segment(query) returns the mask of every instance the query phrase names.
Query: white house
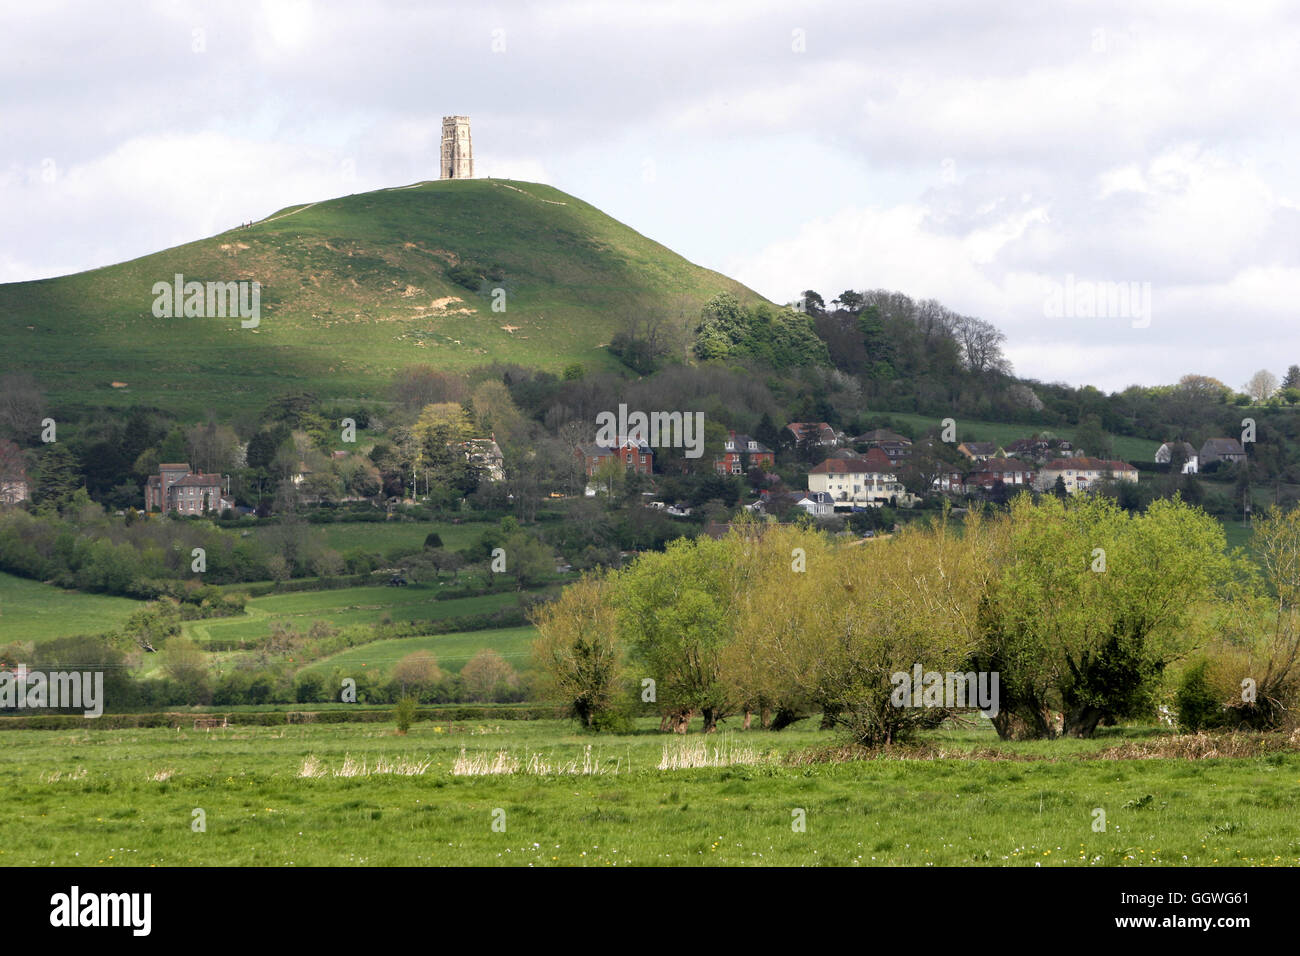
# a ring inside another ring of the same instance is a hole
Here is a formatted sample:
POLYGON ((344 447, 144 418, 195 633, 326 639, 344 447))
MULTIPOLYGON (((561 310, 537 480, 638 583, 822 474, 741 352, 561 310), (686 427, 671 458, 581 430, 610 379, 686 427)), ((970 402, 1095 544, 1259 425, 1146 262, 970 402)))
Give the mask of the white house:
POLYGON ((903 503, 910 506, 911 497, 896 476, 894 467, 884 452, 874 447, 864 457, 848 459, 829 458, 811 469, 808 476, 808 492, 826 494, 833 500, 835 509, 850 510, 855 506, 877 506, 882 504, 903 503))
POLYGON ((1139 481, 1137 469, 1126 462, 1115 460, 1106 460, 1088 457, 1055 459, 1047 463, 1039 473, 1038 490, 1049 492, 1053 490, 1058 477, 1062 478, 1068 494, 1090 490, 1105 480, 1130 481, 1135 483, 1139 481))
POLYGON ((1157 449, 1154 459, 1156 463, 1168 464, 1171 460, 1174 447, 1182 447, 1184 462, 1181 473, 1186 474, 1198 474, 1198 454, 1196 448, 1189 443, 1185 442, 1165 442, 1157 449))

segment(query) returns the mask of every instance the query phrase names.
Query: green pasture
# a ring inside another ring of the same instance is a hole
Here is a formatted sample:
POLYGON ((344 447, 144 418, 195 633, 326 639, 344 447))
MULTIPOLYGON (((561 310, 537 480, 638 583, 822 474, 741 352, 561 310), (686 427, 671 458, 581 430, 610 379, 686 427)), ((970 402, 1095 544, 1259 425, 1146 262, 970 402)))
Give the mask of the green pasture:
MULTIPOLYGON (((0 864, 32 866, 391 865, 619 866, 623 865, 844 866, 1296 866, 1300 860, 1294 808, 1300 795, 1300 753, 1253 759, 1086 761, 1077 756, 1118 742, 1131 732, 1114 728, 1097 741, 1035 746, 1039 760, 874 760, 804 766, 784 766, 782 755, 835 739, 809 721, 779 733, 727 730, 706 740, 695 733, 686 740, 774 761, 683 770, 658 770, 665 749, 681 744, 643 719, 636 734, 585 736, 563 721, 416 723, 408 736, 397 736, 392 725, 295 725, 211 730, 6 731, 0 753, 0 787, 6 810, 0 817, 0 864), (463 749, 467 756, 504 752, 517 760, 598 765, 603 774, 456 776, 450 771, 463 749), (347 762, 373 769, 378 758, 429 761, 423 775, 334 776, 347 762), (324 777, 300 777, 304 765, 324 768, 324 777), (1098 808, 1106 814, 1104 831, 1094 830, 1098 808)), ((942 736, 957 755, 992 735, 985 729, 942 736)))

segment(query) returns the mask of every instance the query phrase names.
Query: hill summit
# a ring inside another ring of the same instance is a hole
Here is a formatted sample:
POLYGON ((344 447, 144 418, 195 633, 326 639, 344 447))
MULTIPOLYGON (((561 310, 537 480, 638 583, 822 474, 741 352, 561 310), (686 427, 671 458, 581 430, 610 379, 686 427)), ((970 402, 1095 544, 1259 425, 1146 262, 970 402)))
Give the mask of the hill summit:
POLYGON ((717 291, 732 291, 743 301, 762 301, 758 294, 721 274, 699 267, 573 196, 542 184, 486 179, 425 182, 285 208, 256 223, 120 264, 53 279, 0 285, 0 368, 30 370, 59 404, 162 404, 183 412, 260 408, 267 396, 302 388, 326 397, 382 398, 394 370, 417 362, 458 369, 500 360, 557 370, 574 361, 596 368, 612 362, 603 347, 627 316, 654 309, 695 309, 717 291), (187 282, 259 282, 260 321, 250 328, 236 316, 184 317, 155 315, 155 284, 172 283, 177 275, 187 282))

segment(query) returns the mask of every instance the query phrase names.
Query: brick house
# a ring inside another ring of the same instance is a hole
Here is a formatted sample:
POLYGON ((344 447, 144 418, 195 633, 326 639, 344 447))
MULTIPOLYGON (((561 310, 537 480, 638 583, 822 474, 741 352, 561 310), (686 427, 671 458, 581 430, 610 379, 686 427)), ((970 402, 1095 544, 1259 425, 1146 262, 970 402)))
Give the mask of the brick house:
POLYGON ((593 477, 605 461, 613 459, 621 460, 626 469, 636 473, 650 475, 653 470, 653 450, 646 442, 636 442, 625 438, 618 441, 617 445, 610 447, 598 444, 581 444, 576 451, 576 456, 583 460, 586 477, 593 477))
POLYGON ((852 439, 855 444, 864 446, 865 449, 878 448, 886 453, 891 462, 899 464, 905 461, 911 454, 913 444, 911 440, 902 435, 886 429, 876 429, 865 433, 852 439))
POLYGON ((716 473, 722 476, 745 474, 750 468, 772 468, 775 464, 775 454, 771 449, 749 436, 737 433, 732 429, 724 441, 722 456, 715 459, 714 466, 716 473))
POLYGON ((991 491, 999 482, 1009 491, 1031 488, 1035 475, 1033 468, 1025 463, 1015 459, 1003 458, 990 458, 979 463, 965 480, 965 488, 969 491, 979 488, 985 491, 991 491))
POLYGON ((188 463, 165 463, 159 465, 159 474, 149 477, 145 487, 145 511, 157 510, 182 514, 201 514, 235 507, 233 499, 223 496, 223 476, 216 474, 192 473, 188 463))

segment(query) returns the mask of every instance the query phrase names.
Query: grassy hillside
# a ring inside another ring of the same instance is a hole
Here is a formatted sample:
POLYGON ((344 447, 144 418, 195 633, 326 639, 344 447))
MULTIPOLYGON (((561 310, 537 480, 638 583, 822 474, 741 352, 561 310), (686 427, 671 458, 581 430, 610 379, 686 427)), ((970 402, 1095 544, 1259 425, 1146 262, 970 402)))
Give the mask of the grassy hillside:
POLYGON ((534 626, 513 627, 380 641, 352 648, 304 667, 303 672, 316 672, 328 675, 338 668, 344 673, 361 673, 362 667, 373 677, 376 672, 387 679, 397 663, 412 653, 423 651, 432 653, 443 670, 457 673, 477 651, 486 648, 495 650, 520 672, 530 667, 531 644, 537 635, 534 626))
POLYGON ((254 640, 269 634, 272 623, 282 621, 304 632, 317 620, 327 621, 337 627, 378 623, 386 616, 393 621, 431 621, 466 615, 487 614, 517 604, 516 592, 505 592, 465 598, 440 599, 437 588, 416 587, 407 588, 359 587, 271 595, 249 600, 246 615, 188 622, 183 626, 189 635, 199 641, 229 641, 254 640))
POLYGON ((359 400, 379 399, 393 370, 416 362, 457 369, 497 360, 558 369, 574 361, 597 367, 613 361, 603 349, 624 314, 648 308, 698 304, 721 289, 755 302, 758 294, 719 274, 700 268, 576 198, 544 185, 494 179, 428 182, 286 208, 253 225, 114 266, 48 280, 0 285, 0 370, 23 369, 36 375, 55 401, 76 404, 168 404, 185 413, 259 408, 269 396, 300 388, 359 400), (191 282, 255 280, 261 283, 261 326, 243 329, 238 318, 158 318, 153 315, 154 282, 171 282, 177 272, 191 282), (498 273, 474 291, 456 283, 448 273, 468 265, 498 273), (505 312, 493 312, 492 288, 505 288, 505 312))
MULTIPOLYGON (((1075 426, 1047 426, 985 421, 965 418, 955 414, 958 441, 991 441, 1004 445, 1012 441, 1046 431, 1058 437, 1072 441, 1076 430, 1075 426)), ((1111 435, 1114 455, 1120 460, 1131 461, 1153 461, 1155 452, 1162 440, 1146 440, 1131 436, 1111 435)), ((930 428, 937 427, 940 420, 934 417, 912 413, 892 412, 885 411, 880 413, 894 420, 897 424, 910 426, 919 434, 930 428)))
POLYGON ((0 572, 0 644, 16 641, 38 641, 83 634, 94 634, 120 627, 141 604, 126 598, 64 590, 39 582, 0 572))

